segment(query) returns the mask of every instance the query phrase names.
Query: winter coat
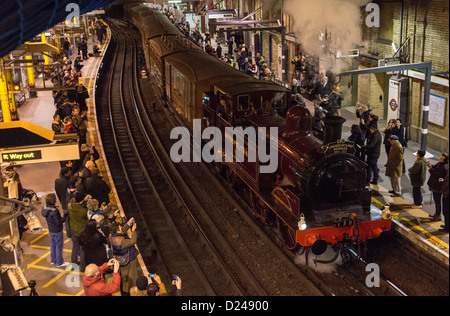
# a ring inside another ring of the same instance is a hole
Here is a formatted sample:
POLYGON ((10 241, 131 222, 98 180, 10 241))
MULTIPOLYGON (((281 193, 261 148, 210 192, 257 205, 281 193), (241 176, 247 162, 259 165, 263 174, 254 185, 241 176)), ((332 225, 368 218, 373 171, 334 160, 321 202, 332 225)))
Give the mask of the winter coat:
POLYGON ((446 169, 446 174, 444 178, 444 182, 442 182, 442 194, 444 198, 448 199, 449 197, 449 172, 448 165, 446 169))
POLYGON ((70 178, 69 178, 62 176, 61 177, 55 180, 55 191, 59 201, 63 210, 67 210, 69 199, 70 201, 70 195, 68 192, 68 188, 71 187, 71 183, 70 178))
POLYGON ((426 174, 427 168, 425 159, 421 158, 418 158, 412 167, 408 169, 409 174, 410 178, 411 184, 414 187, 420 187, 424 185, 426 178, 426 174))
POLYGON ((83 250, 84 258, 82 259, 81 266, 82 271, 84 271, 85 267, 89 264, 93 263, 100 267, 103 264, 108 261, 108 259, 105 246, 108 242, 105 236, 99 232, 98 232, 88 240, 83 239, 83 234, 80 235, 80 245, 83 250))
POLYGON ((407 145, 408 141, 406 128, 403 126, 402 126, 399 128, 395 127, 393 127, 391 131, 392 135, 394 135, 398 136, 400 144, 405 148, 407 147, 407 145))
POLYGON ((439 182, 439 178, 445 178, 446 172, 446 164, 442 162, 440 162, 430 168, 429 171, 430 175, 429 179, 427 183, 431 191, 436 192, 442 192, 442 182, 439 182))
POLYGON ((363 138, 361 134, 358 134, 354 133, 356 134, 351 134, 348 139, 348 141, 353 142, 355 145, 355 156, 359 158, 360 160, 362 157, 362 155, 361 155, 364 150, 364 142, 363 138))
POLYGON ((93 199, 97 199, 99 201, 99 205, 100 205, 104 202, 108 205, 110 200, 109 198, 109 194, 111 190, 107 183, 100 177, 98 176, 92 176, 85 179, 85 188, 87 193, 91 195, 92 195, 93 199))
POLYGON ((100 273, 97 278, 90 277, 86 275, 83 276, 83 281, 84 291, 86 296, 110 296, 114 293, 120 290, 121 277, 119 273, 113 273, 112 283, 110 284, 106 283, 103 275, 108 269, 107 262, 98 268, 100 273))
POLYGON ((111 243, 113 251, 113 254, 119 256, 123 255, 128 251, 130 255, 130 262, 128 265, 120 267, 120 272, 122 279, 122 287, 123 291, 129 293, 131 289, 135 284, 138 277, 137 266, 137 261, 136 259, 139 253, 135 246, 137 242, 137 234, 134 230, 131 234, 131 238, 128 237, 126 233, 129 228, 128 224, 124 225, 122 230, 122 234, 111 234, 111 243))
POLYGON ((404 157, 403 154, 403 148, 401 144, 397 141, 391 147, 388 157, 387 165, 386 170, 386 176, 391 177, 401 177, 402 175, 402 165, 404 157))
POLYGON ((72 202, 68 204, 69 215, 70 221, 70 226, 71 234, 74 236, 80 236, 81 232, 85 229, 85 227, 87 220, 87 210, 82 204, 74 203, 76 202, 72 202))
POLYGON ((369 133, 366 147, 366 151, 365 151, 367 158, 378 158, 380 157, 381 149, 382 138, 380 133, 377 129, 374 133, 369 133))
POLYGON ((56 206, 48 205, 44 206, 41 211, 42 216, 46 219, 48 227, 50 233, 57 233, 62 232, 63 228, 63 224, 66 220, 67 214, 66 214, 62 217, 61 218, 60 212, 56 206))

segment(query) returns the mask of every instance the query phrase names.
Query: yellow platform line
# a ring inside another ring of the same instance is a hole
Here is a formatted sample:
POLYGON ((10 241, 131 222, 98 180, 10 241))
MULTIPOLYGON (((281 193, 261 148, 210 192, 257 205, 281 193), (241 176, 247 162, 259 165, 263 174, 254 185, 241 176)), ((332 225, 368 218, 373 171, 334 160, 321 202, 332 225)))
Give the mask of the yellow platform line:
POLYGON ((444 247, 447 251, 448 253, 449 246, 450 245, 446 243, 427 231, 421 227, 417 225, 410 220, 404 217, 403 216, 400 220, 405 222, 412 227, 418 230, 428 236, 430 240, 432 240, 436 245, 436 243, 444 247))
POLYGON ((60 272, 57 276, 52 279, 47 283, 44 286, 43 284, 43 288, 45 288, 49 286, 55 282, 59 279, 64 275, 67 273, 65 271, 61 271, 63 272, 60 272))
POLYGON ((84 293, 84 289, 82 290, 76 294, 74 295, 62 293, 57 292, 57 296, 82 296, 84 293))

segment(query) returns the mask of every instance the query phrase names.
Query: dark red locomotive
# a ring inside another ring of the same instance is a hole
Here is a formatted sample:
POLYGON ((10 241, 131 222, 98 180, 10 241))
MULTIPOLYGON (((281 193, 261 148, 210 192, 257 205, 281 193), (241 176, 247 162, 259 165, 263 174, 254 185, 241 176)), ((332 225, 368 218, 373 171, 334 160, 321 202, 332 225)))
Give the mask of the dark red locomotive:
POLYGON ((312 117, 310 111, 304 106, 297 106, 290 108, 285 119, 276 114, 274 107, 280 106, 284 101, 280 94, 283 88, 261 91, 249 89, 238 82, 222 82, 214 85, 214 90, 204 95, 204 114, 205 126, 218 126, 224 134, 225 127, 278 127, 278 171, 272 174, 259 174, 259 162, 234 162, 219 166, 232 186, 239 178, 247 188, 250 203, 257 217, 268 224, 276 224, 286 247, 292 250, 298 245, 312 248, 314 254, 322 254, 328 244, 335 245, 344 241, 358 242, 377 237, 383 232, 392 228, 390 219, 373 219, 370 212, 371 196, 370 190, 366 185, 366 164, 354 156, 355 151, 354 144, 340 139, 342 126, 346 119, 339 117, 328 117, 325 122, 325 140, 317 139, 311 131, 312 117), (265 104, 261 100, 273 98, 265 104), (219 105, 225 99, 226 107, 219 105))
MULTIPOLYGON (((164 97, 170 107, 190 129, 194 120, 201 120, 202 129, 213 126, 218 127, 223 134, 226 127, 252 127, 256 130, 260 127, 277 127, 278 165, 274 173, 261 173, 259 159, 254 162, 236 162, 235 157, 226 157, 224 152, 216 153, 223 156, 223 162, 215 162, 215 166, 220 170, 232 186, 243 184, 248 203, 252 206, 255 216, 265 223, 276 226, 286 247, 293 250, 298 245, 309 247, 317 254, 323 252, 328 244, 335 245, 345 242, 359 242, 378 237, 381 233, 391 229, 391 220, 372 217, 370 213, 371 195, 370 190, 366 185, 366 164, 354 156, 354 145, 340 139, 343 119, 339 117, 332 117, 325 123, 325 141, 315 137, 311 131, 312 115, 306 107, 298 106, 287 109, 291 94, 288 89, 269 81, 254 79, 208 55, 187 39, 160 13, 141 5, 131 5, 126 10, 128 19, 141 30, 144 43, 147 65, 156 82, 160 83, 157 93, 164 97), (285 118, 276 113, 287 113, 285 118)), ((234 148, 246 153, 250 147, 246 148, 234 148)), ((241 135, 245 140, 249 136, 241 135)))

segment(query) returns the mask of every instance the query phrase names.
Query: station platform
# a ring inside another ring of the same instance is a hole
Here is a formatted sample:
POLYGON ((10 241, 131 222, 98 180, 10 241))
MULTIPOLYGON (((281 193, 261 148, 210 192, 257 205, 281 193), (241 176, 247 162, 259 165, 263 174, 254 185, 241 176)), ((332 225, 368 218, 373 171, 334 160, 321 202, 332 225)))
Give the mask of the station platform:
MULTIPOLYGON (((39 233, 24 232, 21 239, 22 261, 21 267, 27 281, 36 280, 36 290, 39 296, 84 296, 82 280, 84 273, 71 268, 73 266, 58 268, 50 263, 50 238, 47 227, 46 221, 41 215, 41 209, 45 204, 45 196, 50 193, 54 193, 54 180, 58 178, 61 167, 59 162, 47 162, 49 163, 29 164, 19 166, 17 171, 24 189, 32 189, 41 199, 41 203, 36 205, 35 215, 39 218, 43 230, 39 233)), ((87 127, 88 132, 87 145, 95 145, 101 156, 96 162, 103 178, 111 188, 110 200, 112 205, 115 205, 117 209, 121 209, 120 201, 116 198, 117 194, 102 152, 101 142, 97 133, 94 103, 95 95, 95 79, 103 58, 103 53, 109 44, 110 36, 108 31, 108 36, 102 45, 96 42, 102 53, 100 57, 92 57, 83 61, 82 76, 79 80, 88 90, 90 96, 86 101, 89 109, 87 127)), ((28 121, 51 130, 51 128, 55 107, 51 91, 38 91, 37 97, 29 99, 18 110, 20 120, 28 121)), ((64 228, 64 245, 63 256, 65 261, 70 262, 72 246, 71 239, 68 239, 64 228)), ((146 273, 146 267, 140 258, 141 273, 146 273)), ((88 52, 92 52, 93 41, 89 37, 88 52)), ((38 77, 35 85, 39 87, 42 83, 42 77, 38 77)), ((69 59, 73 62, 78 55, 74 54, 69 59)), ((21 295, 28 295, 30 291, 24 290, 21 295)), ((119 291, 114 295, 120 295, 119 291)))
MULTIPOLYGON (((422 209, 412 209, 412 189, 407 175, 402 177, 402 196, 392 198, 388 192, 390 188, 390 180, 384 175, 387 156, 382 147, 382 152, 379 162, 380 174, 379 185, 373 186, 374 198, 381 203, 390 203, 394 222, 393 228, 401 234, 443 262, 449 265, 449 236, 438 231, 442 222, 431 222, 428 215, 434 214, 434 204, 431 193, 426 185, 422 188, 424 199, 424 205, 422 209)), ((25 231, 22 237, 21 244, 23 261, 21 266, 27 280, 35 280, 37 284, 36 289, 39 296, 84 296, 82 281, 83 273, 69 268, 58 268, 50 264, 50 238, 45 220, 40 213, 44 200, 36 208, 36 214, 40 219, 43 228, 42 232, 35 234, 25 231)), ((101 157, 98 163, 102 176, 112 189, 111 200, 120 210, 121 206, 107 166, 104 162, 101 141, 96 132, 97 128, 94 107, 95 90, 94 83, 102 58, 91 57, 84 62, 83 75, 80 80, 88 89, 90 96, 87 102, 89 108, 88 119, 88 145, 96 145, 101 157)), ((18 170, 23 187, 34 190, 43 200, 47 194, 54 192, 54 180, 59 177, 60 166, 58 162, 23 165, 18 170)), ((37 98, 30 99, 22 106, 18 110, 21 120, 26 120, 50 129, 53 115, 55 110, 51 91, 40 91, 37 98)), ((347 120, 343 128, 343 138, 350 136, 350 125, 359 123, 354 112, 354 108, 343 108, 342 114, 347 120)), ((405 156, 405 162, 408 169, 414 163, 419 144, 409 141, 405 156)), ((64 260, 70 262, 72 244, 64 232, 64 260)), ((433 164, 437 163, 441 153, 430 150, 435 157, 428 159, 433 164)), ((140 259, 141 269, 140 273, 147 274, 145 266, 140 259)), ((100 48, 103 53, 109 43, 109 33, 108 40, 100 48)), ((378 121, 380 130, 385 127, 386 121, 378 121)), ((312 109, 312 102, 306 100, 308 108, 312 109)), ((93 43, 90 38, 89 47, 90 52, 93 43)), ((28 291, 24 290, 21 295, 28 295, 28 291)), ((70 58, 75 59, 75 55, 70 58)))
MULTIPOLYGON (((435 204, 433 200, 432 193, 426 183, 421 187, 423 199, 423 207, 419 209, 411 207, 414 205, 412 193, 412 188, 407 170, 401 179, 402 195, 399 197, 392 197, 388 190, 392 190, 389 178, 385 176, 387 157, 383 144, 381 150, 381 155, 378 161, 379 175, 378 185, 370 185, 373 192, 374 203, 389 204, 393 221, 393 228, 416 245, 431 254, 439 260, 449 266, 449 234, 439 231, 444 222, 444 218, 441 213, 441 221, 432 221, 429 215, 435 215, 435 204)), ((353 124, 359 124, 359 119, 357 119, 354 108, 344 108, 341 115, 347 120, 344 125, 343 130, 343 138, 347 138, 351 135, 350 130, 353 124)), ((417 142, 409 141, 408 146, 405 150, 404 157, 406 170, 412 167, 417 158, 416 155, 421 146, 417 142)), ((433 165, 439 162, 442 153, 428 148, 427 155, 430 154, 434 157, 427 158, 433 165)), ((383 132, 387 125, 387 120, 378 120, 378 127, 383 138, 383 132)), ((429 177, 429 173, 427 170, 427 181, 429 177)))

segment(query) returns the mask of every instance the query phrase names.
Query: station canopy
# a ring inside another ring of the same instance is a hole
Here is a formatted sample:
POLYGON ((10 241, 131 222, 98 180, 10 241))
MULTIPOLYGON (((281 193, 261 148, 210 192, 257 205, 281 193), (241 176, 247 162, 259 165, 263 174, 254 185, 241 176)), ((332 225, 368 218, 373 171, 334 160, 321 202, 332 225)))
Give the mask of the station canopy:
POLYGON ((54 132, 51 130, 42 127, 27 121, 14 121, 10 122, 0 122, 0 149, 3 148, 30 146, 37 145, 48 144, 52 142, 54 138, 54 132))

